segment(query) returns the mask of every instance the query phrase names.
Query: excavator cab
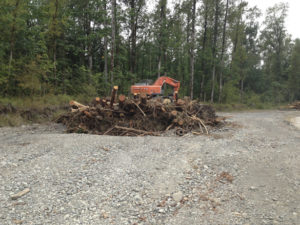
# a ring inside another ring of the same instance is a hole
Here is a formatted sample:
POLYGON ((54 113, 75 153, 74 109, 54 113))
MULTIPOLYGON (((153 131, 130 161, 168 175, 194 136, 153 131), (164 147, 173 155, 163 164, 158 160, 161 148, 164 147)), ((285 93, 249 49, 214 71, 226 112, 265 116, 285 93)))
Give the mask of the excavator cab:
POLYGON ((153 80, 149 79, 146 79, 142 80, 137 83, 134 84, 137 86, 145 86, 152 85, 153 84, 153 80))

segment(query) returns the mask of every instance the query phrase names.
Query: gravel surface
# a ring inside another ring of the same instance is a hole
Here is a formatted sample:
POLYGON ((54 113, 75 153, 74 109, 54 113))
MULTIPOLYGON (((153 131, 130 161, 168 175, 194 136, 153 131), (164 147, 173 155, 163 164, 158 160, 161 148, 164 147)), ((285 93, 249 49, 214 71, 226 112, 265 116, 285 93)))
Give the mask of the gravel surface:
POLYGON ((0 224, 152 224, 183 225, 198 224, 282 224, 287 225, 300 224, 300 130, 286 122, 289 118, 300 116, 297 111, 259 111, 257 112, 227 113, 223 114, 230 117, 231 125, 208 136, 160 137, 118 137, 77 134, 63 134, 64 128, 57 124, 25 126, 17 128, 0 128, 0 224))

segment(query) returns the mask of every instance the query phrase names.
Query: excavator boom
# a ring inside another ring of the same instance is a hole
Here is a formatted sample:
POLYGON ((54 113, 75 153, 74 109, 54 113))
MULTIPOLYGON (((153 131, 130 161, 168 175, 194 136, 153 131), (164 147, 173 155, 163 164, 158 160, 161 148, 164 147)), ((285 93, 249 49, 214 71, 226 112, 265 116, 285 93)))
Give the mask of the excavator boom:
POLYGON ((165 83, 173 87, 174 89, 174 98, 178 92, 180 87, 180 82, 172 78, 164 76, 160 77, 151 85, 146 84, 148 83, 142 84, 138 84, 131 86, 131 93, 135 95, 139 94, 144 93, 148 95, 158 95, 162 94, 162 88, 165 83))
POLYGON ((177 91, 178 93, 180 86, 180 82, 172 78, 164 76, 163 76, 161 77, 160 77, 155 81, 154 85, 161 86, 161 88, 164 84, 165 83, 173 87, 174 88, 174 92, 177 91))

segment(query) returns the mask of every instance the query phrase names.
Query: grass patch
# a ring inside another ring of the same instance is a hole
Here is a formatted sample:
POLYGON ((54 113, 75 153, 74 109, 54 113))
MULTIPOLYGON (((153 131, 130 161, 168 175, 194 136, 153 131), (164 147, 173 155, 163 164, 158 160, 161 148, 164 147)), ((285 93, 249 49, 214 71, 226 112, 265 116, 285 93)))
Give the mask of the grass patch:
POLYGON ((64 104, 67 104, 72 98, 71 96, 63 95, 56 95, 58 96, 52 95, 47 95, 42 97, 38 96, 31 97, 17 98, 16 97, 10 98, 0 98, 0 104, 5 105, 11 104, 14 107, 20 110, 27 109, 33 109, 31 108, 38 109, 42 109, 48 107, 60 106, 64 104))
POLYGON ((7 114, 1 114, 0 117, 0 127, 11 126, 20 126, 24 124, 28 124, 28 121, 27 121, 18 114, 14 114, 11 113, 7 114))
POLYGON ((89 96, 81 95, 77 96, 61 95, 47 95, 43 96, 23 97, 8 97, 0 98, 0 106, 6 106, 11 105, 17 112, 1 113, 0 109, 0 127, 7 126, 20 126, 26 124, 38 123, 42 123, 52 121, 60 115, 66 112, 68 108, 69 101, 74 100, 78 101, 84 104, 89 102, 94 98, 89 96))

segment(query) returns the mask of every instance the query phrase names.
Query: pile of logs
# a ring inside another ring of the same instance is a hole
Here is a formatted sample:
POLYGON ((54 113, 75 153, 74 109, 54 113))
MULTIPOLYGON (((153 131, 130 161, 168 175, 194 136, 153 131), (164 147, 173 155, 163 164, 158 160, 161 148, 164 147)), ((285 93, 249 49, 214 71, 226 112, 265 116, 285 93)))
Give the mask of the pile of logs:
POLYGON ((300 101, 296 102, 295 102, 288 108, 300 110, 300 101))
POLYGON ((182 136, 188 132, 192 132, 195 134, 208 134, 211 127, 215 126, 221 123, 223 119, 217 117, 214 110, 211 106, 201 104, 196 101, 192 101, 187 98, 183 99, 179 99, 173 103, 170 99, 156 98, 148 98, 145 94, 141 94, 138 98, 130 99, 123 95, 116 96, 117 87, 114 87, 111 97, 107 98, 95 98, 90 105, 84 105, 75 101, 70 101, 71 110, 68 114, 61 115, 56 122, 65 124, 68 132, 84 133, 88 133, 104 135, 132 136, 143 135, 159 135, 163 132, 173 129, 177 134, 182 136))

